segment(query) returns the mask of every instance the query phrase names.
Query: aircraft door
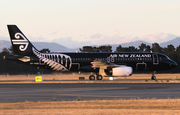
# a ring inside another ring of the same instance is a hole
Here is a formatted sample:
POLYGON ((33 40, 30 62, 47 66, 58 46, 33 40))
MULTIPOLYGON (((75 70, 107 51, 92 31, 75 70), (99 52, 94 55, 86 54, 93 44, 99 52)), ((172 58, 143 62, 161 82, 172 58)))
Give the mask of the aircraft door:
POLYGON ((114 57, 107 57, 107 62, 108 62, 111 63, 109 62, 114 62, 114 57))
POLYGON ((107 57, 107 62, 110 62, 110 57, 107 57))
POLYGON ((157 56, 157 54, 153 54, 153 64, 155 65, 159 64, 158 54, 157 56))

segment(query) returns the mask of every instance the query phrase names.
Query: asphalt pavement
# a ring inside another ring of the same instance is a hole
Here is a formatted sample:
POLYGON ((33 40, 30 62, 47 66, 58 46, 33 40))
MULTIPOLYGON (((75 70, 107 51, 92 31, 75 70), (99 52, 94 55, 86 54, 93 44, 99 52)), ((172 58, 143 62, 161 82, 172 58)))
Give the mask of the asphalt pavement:
POLYGON ((180 84, 178 83, 23 83, 25 84, 19 83, 8 83, 10 84, 5 83, 1 83, 0 86, 0 102, 25 101, 50 101, 55 100, 59 101, 64 100, 68 101, 71 100, 95 100, 100 99, 98 100, 109 99, 148 99, 155 98, 159 99, 176 98, 180 98, 180 84))

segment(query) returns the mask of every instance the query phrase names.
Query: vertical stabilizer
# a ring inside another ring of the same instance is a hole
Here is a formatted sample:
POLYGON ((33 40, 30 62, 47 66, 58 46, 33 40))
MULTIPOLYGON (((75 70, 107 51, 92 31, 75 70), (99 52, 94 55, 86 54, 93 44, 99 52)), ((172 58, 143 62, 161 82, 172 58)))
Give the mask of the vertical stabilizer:
POLYGON ((35 48, 27 38, 19 29, 16 25, 7 25, 11 41, 13 48, 14 54, 19 55, 27 55, 29 56, 34 54, 32 50, 32 48, 35 48))

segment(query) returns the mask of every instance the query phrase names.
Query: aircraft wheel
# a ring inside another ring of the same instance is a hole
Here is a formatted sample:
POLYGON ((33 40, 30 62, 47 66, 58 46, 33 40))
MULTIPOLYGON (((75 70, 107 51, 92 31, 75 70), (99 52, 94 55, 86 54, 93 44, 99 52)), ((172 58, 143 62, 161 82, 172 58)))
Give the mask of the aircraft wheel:
POLYGON ((100 75, 98 75, 96 76, 97 80, 102 80, 102 76, 100 75))
POLYGON ((89 78, 89 80, 95 80, 95 76, 94 75, 90 75, 89 78))
POLYGON ((156 77, 154 76, 151 77, 152 80, 156 80, 156 77))

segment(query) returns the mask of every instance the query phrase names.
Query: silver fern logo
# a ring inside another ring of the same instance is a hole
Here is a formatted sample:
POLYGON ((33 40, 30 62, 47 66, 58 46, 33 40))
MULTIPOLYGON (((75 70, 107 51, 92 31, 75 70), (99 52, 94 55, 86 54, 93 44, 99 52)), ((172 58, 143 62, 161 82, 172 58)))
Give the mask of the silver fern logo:
POLYGON ((13 44, 16 45, 20 45, 19 48, 20 51, 25 51, 27 48, 29 43, 28 42, 28 41, 25 36, 24 36, 20 33, 16 33, 15 36, 16 40, 12 40, 13 44), (18 39, 21 37, 23 39, 18 39))
POLYGON ((71 67, 72 63, 71 57, 67 55, 63 54, 51 54, 41 53, 34 48, 32 48, 34 54, 43 62, 54 70, 57 71, 69 71, 71 67))

